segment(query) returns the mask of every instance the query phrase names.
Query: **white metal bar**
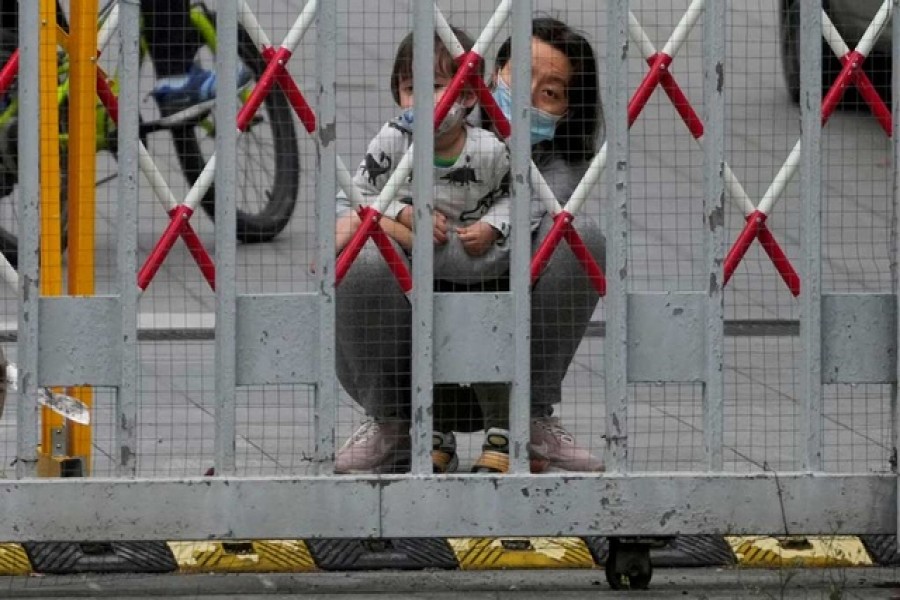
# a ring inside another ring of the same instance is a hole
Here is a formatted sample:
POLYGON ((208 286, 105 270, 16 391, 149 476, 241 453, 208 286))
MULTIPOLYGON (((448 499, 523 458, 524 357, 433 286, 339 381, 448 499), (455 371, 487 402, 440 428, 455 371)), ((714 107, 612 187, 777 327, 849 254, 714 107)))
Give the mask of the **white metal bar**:
POLYGON ((633 41, 639 45, 643 59, 647 59, 656 53, 656 48, 635 16, 633 12, 629 11, 629 33, 633 41))
POLYGON ((563 210, 573 214, 578 210, 586 200, 592 189, 599 181, 605 168, 608 150, 608 144, 605 140, 598 153, 592 160, 585 174, 570 197, 563 210))
POLYGON ((704 9, 705 0, 693 0, 692 4, 687 9, 667 42, 663 48, 662 53, 672 57, 676 55, 698 20, 704 9))
POLYGON ((473 46, 473 52, 479 56, 483 57, 489 46, 493 41, 506 22, 510 14, 511 0, 502 0, 473 46))
POLYGON ((435 4, 434 12, 435 24, 435 28, 444 45, 455 59, 460 57, 465 54, 465 50, 456 37, 443 14, 435 4))
POLYGON ((146 177, 155 196, 163 206, 167 213, 178 206, 178 202, 162 174, 159 170, 143 143, 139 141, 138 144, 139 156, 139 167, 146 177))
POLYGON ((822 22, 823 36, 835 55, 839 58, 841 58, 850 52, 850 49, 838 32, 830 18, 825 11, 822 11, 822 22))
MULTIPOLYGON (((563 210, 572 214, 576 213, 587 199, 593 187, 600 179, 605 168, 607 157, 607 142, 603 143, 600 150, 591 163, 585 175, 567 202, 563 210)), ((705 0, 694 0, 667 41, 662 52, 673 58, 675 57, 698 20, 703 11, 705 0)), ((629 9, 628 14, 628 26, 629 36, 640 48, 643 58, 648 58, 656 53, 656 49, 637 19, 629 9)))
POLYGON ((856 47, 856 51, 864 56, 868 56, 877 40, 880 36, 892 14, 893 4, 893 0, 884 0, 880 8, 862 37, 856 47))
MULTIPOLYGON (((733 172, 729 164, 725 161, 724 168, 725 184, 729 197, 738 204, 746 217, 756 211, 756 207, 733 172)), ((634 14, 629 11, 629 30, 632 41, 640 47, 643 59, 648 59, 658 52, 634 14)), ((702 136, 695 139, 700 148, 704 148, 702 136)), ((601 148, 601 152, 605 152, 605 148, 601 148)))
POLYGON ((317 6, 317 0, 309 0, 282 42, 281 47, 286 49, 293 53, 296 49, 303 37, 315 18, 317 6))
POLYGON ((542 203, 550 214, 555 215, 561 211, 562 207, 537 166, 532 162, 529 170, 533 196, 534 194, 542 203))
POLYGON ((375 211, 383 214, 387 207, 396 195, 400 187, 406 180, 413 170, 413 156, 414 144, 410 144, 409 148, 392 174, 381 191, 374 204, 375 211))
MULTIPOLYGON (((550 214, 555 215, 561 211, 562 207, 555 196, 538 168, 532 162, 530 170, 530 177, 534 193, 538 197, 550 214)), ((447 48, 455 59, 460 58, 465 52, 445 18, 435 4, 436 30, 447 48)), ((510 7, 505 8, 507 16, 498 16, 496 12, 482 34, 483 37, 489 29, 492 37, 487 41, 486 45, 490 44, 500 27, 491 25, 492 22, 500 18, 504 21, 508 18, 510 7)), ((503 3, 496 11, 504 9, 503 3)))
POLYGON ((727 161, 724 165, 724 172, 726 188, 730 197, 739 204, 744 215, 748 216, 754 212, 756 208, 749 196, 733 172, 727 161))
POLYGON ((260 24, 252 11, 243 0, 239 6, 239 21, 257 48, 267 48, 273 46, 265 31, 260 24))
MULTIPOLYGON (((262 48, 272 47, 272 42, 246 3, 242 1, 239 6, 239 20, 257 47, 262 48)), ((282 47, 294 50, 314 20, 318 0, 310 0, 291 28, 296 39, 286 39, 282 42, 282 47)), ((339 155, 336 158, 337 178, 338 184, 355 207, 362 206, 366 203, 358 188, 353 184, 352 176, 339 155)), ((318 131, 313 136, 318 140, 318 131)))
POLYGON ((364 206, 366 202, 360 191, 353 182, 352 176, 339 155, 336 156, 337 179, 339 187, 343 190, 354 207, 364 206))
POLYGON ((764 214, 768 215, 771 211, 790 181, 798 170, 800 164, 801 156, 802 139, 798 139, 792 150, 770 185, 756 209, 764 214))
POLYGON ((118 2, 112 8, 110 14, 104 22, 98 34, 98 42, 99 54, 103 54, 106 50, 111 40, 114 33, 118 29, 119 11, 118 2))
POLYGON ((189 191, 183 205, 189 208, 193 211, 198 207, 200 202, 212 185, 214 181, 215 176, 216 154, 214 153, 210 158, 199 176, 189 191))

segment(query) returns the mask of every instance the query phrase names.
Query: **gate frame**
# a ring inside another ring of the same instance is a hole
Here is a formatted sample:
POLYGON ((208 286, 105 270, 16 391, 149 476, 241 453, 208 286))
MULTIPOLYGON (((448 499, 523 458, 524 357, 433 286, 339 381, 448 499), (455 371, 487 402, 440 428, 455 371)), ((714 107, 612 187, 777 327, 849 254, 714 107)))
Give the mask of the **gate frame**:
MULTIPOLYGON (((803 413, 806 459, 800 471, 746 474, 722 473, 722 286, 718 284, 725 252, 719 218, 723 211, 724 97, 717 84, 725 53, 725 3, 712 2, 704 16, 704 103, 705 107, 704 216, 713 227, 706 234, 706 263, 712 284, 705 291, 682 293, 629 293, 627 274, 629 184, 627 106, 629 0, 611 0, 607 31, 609 134, 612 169, 608 181, 608 268, 606 382, 609 474, 529 474, 524 451, 512 461, 514 473, 503 475, 463 474, 436 476, 427 473, 431 423, 421 419, 414 424, 413 474, 392 476, 234 477, 235 391, 238 385, 299 382, 316 384, 315 458, 322 474, 332 467, 337 380, 334 374, 334 211, 319 211, 320 293, 260 296, 235 293, 234 193, 223 194, 217 217, 227 225, 216 229, 219 273, 216 312, 216 478, 133 478, 137 383, 135 266, 123 258, 136 256, 136 220, 125 228, 119 243, 120 296, 51 299, 38 297, 37 136, 20 136, 20 179, 27 198, 22 204, 19 338, 18 479, 0 481, 0 539, 14 541, 365 537, 418 537, 484 535, 865 534, 896 533, 898 486, 896 473, 821 473, 821 367, 824 359, 852 366, 828 382, 893 383, 892 407, 897 411, 897 276, 892 294, 822 294, 815 275, 821 268, 821 229, 812 191, 821 173, 820 158, 805 152, 802 168, 808 227, 804 232, 804 309, 800 335, 809 342, 803 413), (34 477, 38 385, 81 383, 117 386, 117 443, 123 455, 118 474, 124 477, 38 481, 34 477), (628 384, 649 380, 704 383, 706 457, 710 473, 628 473, 627 464, 628 384), (90 340, 41 339, 41 324, 60 322, 63 316, 95 326, 95 340, 123 339, 112 365, 99 366, 89 360, 90 340), (276 325, 305 309, 317 325, 312 331, 286 330, 302 338, 253 346, 248 341, 260 327, 276 325), (300 366, 291 374, 241 361, 251 349, 300 366), (686 350, 674 358, 662 352, 639 352, 640 341, 662 337, 686 350), (74 348, 66 365, 47 359, 54 352, 74 348), (264 301, 271 310, 265 318, 250 320, 264 301), (101 310, 122 317, 105 324, 96 316, 101 310), (844 330, 861 320, 865 322, 849 334, 844 330), (681 313, 665 310, 680 302, 681 313), (857 357, 880 359, 854 364, 857 357)), ((514 241, 517 269, 512 288, 514 339, 513 439, 527 438, 527 339, 528 248, 523 235, 514 241)), ((336 4, 319 3, 320 47, 332 60, 320 61, 321 128, 334 128, 336 4)), ((120 123, 120 221, 136 215, 136 149, 137 113, 125 110, 120 123)), ((814 99, 819 83, 812 56, 820 46, 820 27, 812 34, 821 0, 802 0, 804 65, 801 94, 814 99)), ((37 124, 37 48, 23 43, 22 123, 37 124)), ((335 198, 335 144, 321 139, 317 201, 326 209, 335 198)), ((520 109, 513 125, 513 174, 528 175, 527 112, 520 109)), ((121 102, 137 102, 137 49, 127 45, 121 102)), ((222 44, 216 59, 223 89, 235 89, 236 45, 222 44)), ((528 47, 531 1, 514 5, 514 48, 528 47)), ((222 40, 236 40, 237 4, 220 5, 218 24, 222 40)), ((816 147, 820 106, 813 102, 813 111, 803 111, 804 147, 816 147)), ((234 129, 215 138, 220 166, 235 164, 234 129)), ((137 4, 121 5, 121 35, 137 40, 137 4)), ((422 37, 433 39, 433 3, 416 3, 416 24, 431 20, 427 36, 417 35, 416 49, 427 47, 422 37)), ((223 94, 215 118, 232 123, 237 112, 234 94, 223 94)), ((21 32, 38 30, 36 3, 21 5, 21 32)), ((528 90, 524 75, 513 81, 513 107, 527 106, 528 90)), ((429 321, 415 331, 425 355, 438 332, 429 321)), ((418 316, 433 314, 425 300, 439 296, 419 289, 413 303, 418 316)), ((217 190, 229 190, 234 168, 217 170, 217 190)), ((431 122, 419 120, 415 133, 431 144, 431 122)), ((433 383, 426 360, 416 358, 421 383, 433 383)), ((430 279, 431 265, 417 259, 416 279, 430 279)), ((414 408, 429 408, 428 390, 414 394, 414 408)), ((527 175, 514 188, 514 198, 529 193, 527 175)), ((900 27, 894 27, 894 57, 900 65, 900 27)), ((900 84, 894 76, 894 111, 900 101, 900 84)), ((527 209, 519 207, 515 223, 527 223, 527 209)), ((427 256, 431 249, 419 242, 415 257, 427 256)), ((421 152, 416 165, 428 165, 428 156, 421 152)), ((894 169, 895 203, 900 181, 894 169)), ((430 237, 421 227, 416 240, 430 237)), ((895 165, 900 158, 894 134, 895 165)), ((427 73, 419 60, 416 75, 427 73)), ((515 73, 527 74, 525 61, 515 73)), ((419 88, 430 80, 416 77, 419 88)))

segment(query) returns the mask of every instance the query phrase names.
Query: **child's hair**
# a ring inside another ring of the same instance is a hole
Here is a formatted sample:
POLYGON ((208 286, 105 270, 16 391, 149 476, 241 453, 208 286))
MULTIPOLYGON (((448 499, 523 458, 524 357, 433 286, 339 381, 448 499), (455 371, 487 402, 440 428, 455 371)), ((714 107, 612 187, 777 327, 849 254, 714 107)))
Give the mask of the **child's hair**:
MULTIPOLYGON (((393 98, 396 103, 400 103, 399 89, 401 81, 413 79, 413 32, 405 36, 398 47, 391 74, 390 86, 393 98)), ((439 35, 435 33, 434 48, 435 46, 434 69, 435 76, 451 77, 456 73, 458 65, 449 51, 443 43, 439 35)), ((460 29, 451 26, 452 31, 465 51, 468 52, 473 47, 474 43, 470 36, 460 29)), ((480 73, 483 77, 483 61, 480 66, 480 73)))

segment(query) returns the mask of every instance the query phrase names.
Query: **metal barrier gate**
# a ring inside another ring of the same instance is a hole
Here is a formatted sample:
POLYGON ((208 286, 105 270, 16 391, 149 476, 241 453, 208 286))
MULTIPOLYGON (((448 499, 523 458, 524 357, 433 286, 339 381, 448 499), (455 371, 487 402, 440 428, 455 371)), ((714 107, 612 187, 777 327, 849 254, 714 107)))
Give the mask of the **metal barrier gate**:
MULTIPOLYGON (((890 204, 890 292, 834 292, 823 286, 823 162, 823 129, 849 82, 857 85, 891 140, 891 198, 896 198, 897 130, 861 66, 882 30, 893 37, 893 57, 900 55, 900 29, 886 25, 895 2, 887 0, 853 53, 816 0, 799 2, 802 135, 759 203, 754 205, 729 162, 726 138, 726 44, 728 3, 692 0, 664 44, 666 26, 646 30, 629 0, 604 3, 604 71, 605 141, 571 199, 553 198, 530 162, 529 127, 528 51, 513 63, 511 165, 513 226, 510 291, 462 295, 434 290, 430 229, 416 229, 412 272, 396 272, 413 308, 411 467, 410 474, 333 476, 340 395, 336 370, 335 289, 354 257, 334 257, 334 199, 339 189, 362 204, 338 150, 336 113, 339 3, 309 0, 277 50, 247 3, 217 3, 219 89, 237 90, 237 25, 243 25, 269 65, 239 112, 236 94, 222 94, 215 108, 215 121, 239 126, 216 128, 214 154, 181 204, 158 178, 150 188, 166 207, 165 232, 145 260, 138 233, 140 171, 159 178, 140 133, 139 110, 118 111, 118 172, 114 293, 77 292, 56 298, 42 291, 39 230, 39 3, 21 3, 20 105, 19 176, 21 187, 17 325, 8 337, 17 339, 18 393, 15 403, 15 473, 0 482, 0 540, 13 542, 465 537, 470 536, 605 536, 642 543, 661 536, 768 534, 896 534, 897 229, 894 203, 890 204), (602 191, 606 266, 580 255, 601 297, 603 338, 602 383, 588 389, 605 402, 605 473, 531 474, 525 442, 529 435, 530 285, 561 240, 577 248, 580 210, 602 191), (186 241, 215 293, 214 329, 204 322, 200 338, 214 337, 214 476, 145 476, 137 469, 141 418, 139 340, 150 337, 138 317, 140 298, 180 237, 186 241), (315 285, 303 293, 241 293, 236 275, 240 262, 235 238, 237 142, 269 93, 283 93, 315 146, 315 285), (631 127, 637 127, 650 97, 672 99, 672 118, 686 139, 703 147, 702 222, 693 222, 703 254, 699 285, 646 286, 632 277, 631 127), (726 338, 754 325, 782 330, 800 342, 796 423, 798 462, 791 468, 727 469, 725 457, 726 338), (440 384, 472 382, 510 384, 510 473, 432 475, 433 389, 440 384), (39 477, 39 392, 43 386, 94 386, 112 389, 113 475, 48 480, 39 477), (236 464, 237 399, 242 387, 309 385, 314 391, 311 447, 305 474, 241 475, 236 464), (696 386, 700 391, 701 469, 634 471, 629 453, 635 387, 696 386), (889 386, 890 458, 879 469, 826 469, 826 385, 889 386), (727 283, 753 241, 758 239, 795 300, 800 320, 740 318, 726 305, 727 283), (774 205, 799 169, 801 239, 792 248, 784 241, 774 205), (702 39, 702 102, 688 100, 678 57, 696 23, 702 39), (188 220, 212 184, 216 188, 215 269, 188 220), (527 235, 530 199, 536 192, 558 224, 542 255, 532 258, 527 235), (315 32, 315 85, 293 79, 288 68, 302 38, 315 32), (846 67, 830 91, 821 89, 822 33, 846 67), (726 245, 741 227, 727 227, 728 198, 748 221, 726 261, 726 245), (650 66, 635 89, 633 67, 636 54, 650 66)), ((503 0, 471 53, 454 55, 471 66, 459 79, 478 85, 476 69, 506 16, 510 19, 513 48, 529 48, 533 2, 503 0)), ((117 15, 122 60, 118 107, 138 107, 138 3, 120 3, 117 15)), ((415 172, 415 212, 431 213, 433 126, 421 118, 415 126, 417 152, 400 176, 415 172)), ((415 52, 431 54, 432 31, 446 22, 438 4, 414 2, 415 52)), ((387 196, 365 214, 356 250, 376 231, 387 196)), ((415 63, 415 90, 434 87, 430 60, 415 63)), ((416 93, 416 113, 433 109, 425 93, 416 93)))

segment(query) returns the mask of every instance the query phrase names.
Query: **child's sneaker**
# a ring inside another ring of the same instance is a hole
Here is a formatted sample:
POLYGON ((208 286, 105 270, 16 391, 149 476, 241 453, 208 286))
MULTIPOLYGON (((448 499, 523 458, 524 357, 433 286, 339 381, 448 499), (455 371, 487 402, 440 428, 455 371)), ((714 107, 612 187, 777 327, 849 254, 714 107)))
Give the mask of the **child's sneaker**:
POLYGON ((388 473, 401 472, 409 468, 410 456, 409 422, 401 420, 378 422, 371 420, 363 423, 338 451, 335 460, 335 473, 341 474, 364 473, 388 473))
POLYGON ((540 472, 548 468, 570 471, 597 472, 605 470, 603 461, 591 453, 589 449, 579 446, 571 433, 561 426, 558 419, 554 417, 534 417, 531 421, 529 452, 532 462, 532 472, 540 472), (544 469, 535 470, 535 461, 545 462, 544 469))
MULTIPOLYGON (((210 103, 216 98, 216 84, 217 78, 215 72, 204 69, 196 64, 192 64, 188 72, 182 75, 162 78, 157 81, 151 93, 157 104, 163 116, 173 115, 193 106, 204 103, 210 103)), ((237 84, 238 88, 245 86, 251 80, 251 72, 241 63, 237 75, 237 84)))
POLYGON ((472 472, 500 473, 504 473, 508 471, 509 463, 509 434, 508 430, 495 427, 487 429, 485 436, 485 440, 482 446, 482 453, 472 467, 472 472))
POLYGON ((456 472, 458 465, 458 457, 456 451, 456 444, 455 435, 451 432, 446 433, 435 431, 433 433, 433 448, 432 452, 433 472, 442 474, 456 472))

